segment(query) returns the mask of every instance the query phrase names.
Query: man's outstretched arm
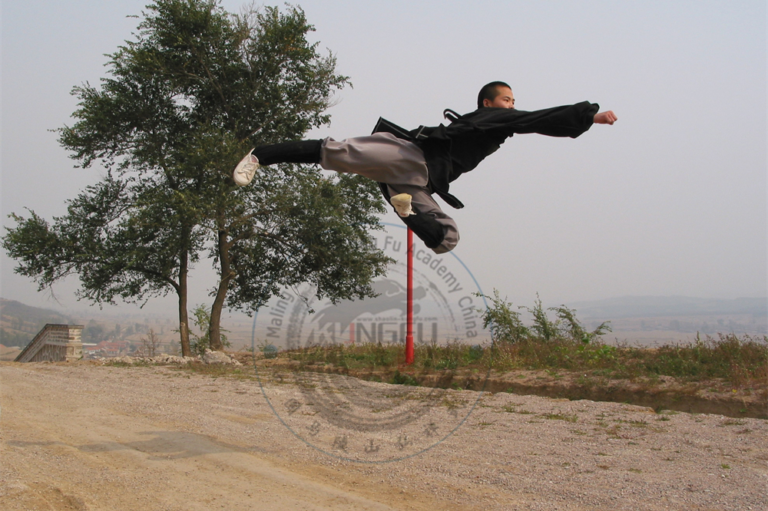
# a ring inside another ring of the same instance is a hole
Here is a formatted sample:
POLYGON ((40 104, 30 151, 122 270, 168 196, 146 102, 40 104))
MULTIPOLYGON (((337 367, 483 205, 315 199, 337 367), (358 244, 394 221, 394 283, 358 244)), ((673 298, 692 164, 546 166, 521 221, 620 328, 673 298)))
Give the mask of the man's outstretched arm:
POLYGON ((609 110, 609 111, 602 112, 595 115, 593 121, 596 124, 606 124, 613 125, 617 121, 617 117, 613 111, 609 110))
POLYGON ((618 118, 612 111, 599 112, 599 105, 587 101, 571 105, 567 105, 530 112, 509 108, 482 108, 461 118, 482 130, 498 130, 510 137, 515 134, 536 133, 549 136, 576 138, 589 129, 594 123, 603 124, 613 124, 618 118))

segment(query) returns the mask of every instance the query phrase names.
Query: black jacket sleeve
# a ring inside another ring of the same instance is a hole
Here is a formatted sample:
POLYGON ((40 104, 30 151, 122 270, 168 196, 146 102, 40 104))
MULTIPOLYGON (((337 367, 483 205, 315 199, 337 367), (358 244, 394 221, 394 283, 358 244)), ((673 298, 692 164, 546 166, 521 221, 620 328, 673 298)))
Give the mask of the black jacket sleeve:
POLYGON ((557 137, 567 137, 576 138, 592 126, 594 115, 599 111, 599 105, 587 102, 576 103, 578 104, 555 107, 531 112, 513 109, 497 108, 482 108, 467 116, 470 123, 480 130, 499 132, 507 136, 511 136, 515 134, 534 133, 557 137))

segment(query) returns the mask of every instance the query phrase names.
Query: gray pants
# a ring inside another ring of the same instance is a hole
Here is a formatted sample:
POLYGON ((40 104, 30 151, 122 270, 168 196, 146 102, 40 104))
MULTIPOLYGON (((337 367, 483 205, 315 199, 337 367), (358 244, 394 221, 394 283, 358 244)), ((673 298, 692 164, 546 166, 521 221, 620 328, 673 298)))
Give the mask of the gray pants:
POLYGON ((433 198, 428 188, 428 171, 424 155, 420 148, 414 144, 388 133, 376 133, 369 136, 358 137, 337 141, 331 138, 325 139, 322 146, 320 166, 325 169, 345 173, 357 174, 387 185, 391 196, 406 192, 411 195, 414 209, 420 213, 430 216, 444 227, 445 238, 442 244, 433 250, 437 253, 444 253, 453 249, 460 240, 457 225, 453 219, 445 214, 433 198))

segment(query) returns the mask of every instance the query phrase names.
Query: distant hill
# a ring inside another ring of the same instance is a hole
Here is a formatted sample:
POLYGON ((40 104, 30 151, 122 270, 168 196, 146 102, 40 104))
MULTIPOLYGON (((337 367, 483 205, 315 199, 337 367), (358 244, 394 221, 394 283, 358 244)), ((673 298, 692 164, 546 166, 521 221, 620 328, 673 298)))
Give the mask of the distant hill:
POLYGON ((71 318, 52 310, 32 307, 16 301, 0 298, 0 344, 7 346, 15 346, 24 347, 47 323, 60 324, 74 324, 71 318))
POLYGON ((603 320, 619 318, 672 316, 702 316, 746 314, 759 318, 765 318, 768 314, 768 298, 739 298, 731 300, 719 299, 708 299, 676 296, 670 297, 634 297, 630 296, 594 301, 573 302, 568 306, 578 310, 577 317, 586 319, 597 318, 603 320))

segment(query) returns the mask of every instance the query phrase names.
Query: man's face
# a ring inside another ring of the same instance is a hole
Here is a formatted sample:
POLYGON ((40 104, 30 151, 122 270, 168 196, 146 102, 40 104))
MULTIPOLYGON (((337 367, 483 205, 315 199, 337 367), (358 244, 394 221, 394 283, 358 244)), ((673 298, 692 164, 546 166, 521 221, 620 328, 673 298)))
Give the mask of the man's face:
POLYGON ((498 95, 492 100, 485 99, 483 102, 484 107, 508 108, 513 110, 515 107, 515 101, 513 93, 510 88, 501 86, 503 87, 497 87, 496 90, 498 95))

